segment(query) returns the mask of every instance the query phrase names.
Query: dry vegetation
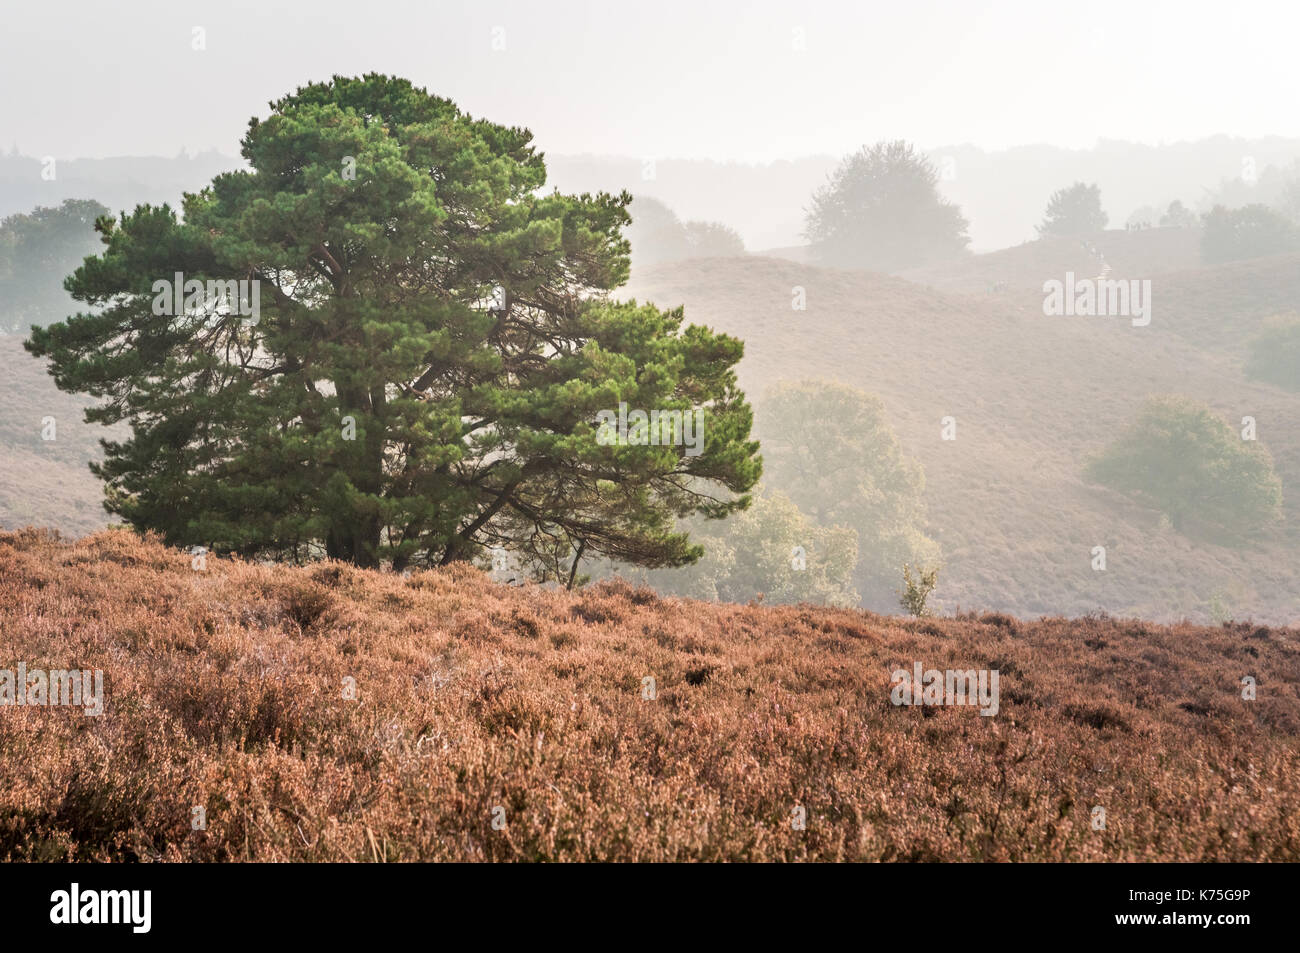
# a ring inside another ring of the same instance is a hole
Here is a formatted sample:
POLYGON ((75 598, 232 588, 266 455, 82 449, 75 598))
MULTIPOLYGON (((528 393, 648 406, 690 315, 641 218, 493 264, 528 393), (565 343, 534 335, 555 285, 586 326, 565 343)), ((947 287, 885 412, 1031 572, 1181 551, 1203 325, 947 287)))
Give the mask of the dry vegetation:
POLYGON ((122 432, 84 423, 83 412, 89 400, 57 390, 43 362, 25 352, 20 334, 0 335, 0 438, 0 527, 13 528, 29 524, 55 527, 68 534, 85 534, 105 527, 108 517, 102 506, 103 487, 88 470, 87 461, 100 458, 98 440, 120 436, 122 432), (55 440, 42 440, 42 420, 53 416, 55 423, 55 440))
POLYGON ((1023 622, 1001 615, 915 620, 842 610, 691 603, 614 583, 578 592, 499 586, 467 566, 402 578, 330 563, 299 569, 211 560, 205 573, 192 570, 188 556, 118 530, 69 544, 31 530, 0 536, 0 667, 102 668, 109 698, 102 718, 58 708, 0 708, 0 858, 48 860, 1291 860, 1300 860, 1300 646, 1297 631, 1242 624, 1214 629, 1099 618, 1023 622), (896 708, 889 701, 890 671, 915 659, 930 667, 992 667, 1001 671, 1001 713, 988 719, 973 709, 896 708), (1259 698, 1243 702, 1238 685, 1244 674, 1258 678, 1259 698), (206 806, 207 831, 191 830, 191 806, 206 806), (1105 832, 1089 827, 1094 804, 1108 812, 1105 832), (807 808, 807 830, 790 827, 793 806, 807 808), (644 676, 658 680, 655 701, 640 696, 644 676), (344 700, 342 684, 355 677, 359 698, 344 700), (496 806, 505 808, 506 829, 491 828, 496 806))

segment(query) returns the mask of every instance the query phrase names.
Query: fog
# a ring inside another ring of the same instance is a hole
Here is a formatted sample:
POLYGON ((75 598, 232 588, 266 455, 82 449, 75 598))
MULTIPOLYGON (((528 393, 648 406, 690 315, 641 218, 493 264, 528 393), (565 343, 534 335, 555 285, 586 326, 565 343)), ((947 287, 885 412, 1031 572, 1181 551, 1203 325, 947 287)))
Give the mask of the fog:
MULTIPOLYGON (((1296 12, 1289 4, 791 3, 325 3, 131 3, 129 13, 97 3, 26 4, 9 10, 0 46, 0 79, 11 93, 0 108, 0 290, 8 395, 0 436, 11 451, 0 503, 0 526, 44 523, 78 535, 110 523, 89 469, 104 429, 80 419, 90 397, 53 381, 19 345, 30 329, 55 325, 78 309, 62 283, 101 243, 90 226, 101 212, 120 220, 138 204, 179 204, 226 173, 258 171, 239 151, 250 122, 302 87, 375 72, 405 79, 479 120, 530 130, 547 174, 531 195, 629 192, 631 276, 608 294, 655 304, 745 343, 735 370, 765 462, 752 504, 721 521, 677 513, 707 554, 684 569, 566 542, 520 578, 576 583, 583 574, 629 573, 668 591, 710 599, 831 602, 897 612, 904 565, 940 568, 932 609, 985 608, 1024 614, 1130 613, 1156 618, 1300 620, 1300 383, 1295 375, 1300 253, 1300 61, 1293 53, 1296 12), (40 436, 44 418, 61 420, 59 443, 40 436)), ((519 529, 489 519, 478 557, 519 529)))

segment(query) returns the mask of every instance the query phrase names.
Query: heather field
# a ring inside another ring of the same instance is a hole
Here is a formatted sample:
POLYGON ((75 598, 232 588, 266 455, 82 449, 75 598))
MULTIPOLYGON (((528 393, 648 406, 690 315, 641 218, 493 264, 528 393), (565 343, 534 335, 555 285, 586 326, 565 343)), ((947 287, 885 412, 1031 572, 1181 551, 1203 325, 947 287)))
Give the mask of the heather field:
POLYGON ((859 860, 864 861, 1293 861, 1300 858, 1300 631, 1242 623, 1213 628, 1095 617, 1022 621, 1000 614, 915 619, 814 607, 711 604, 670 599, 615 581, 572 592, 498 584, 468 565, 402 576, 324 562, 300 569, 211 559, 198 571, 187 554, 112 530, 71 543, 29 529, 0 536, 0 667, 103 669, 107 704, 99 717, 68 707, 0 707, 0 857, 8 860, 281 861, 859 860), (925 667, 999 670, 1001 707, 991 718, 970 707, 899 707, 891 704, 891 671, 920 661, 925 667), (1241 680, 1255 678, 1258 697, 1243 701, 1241 680))

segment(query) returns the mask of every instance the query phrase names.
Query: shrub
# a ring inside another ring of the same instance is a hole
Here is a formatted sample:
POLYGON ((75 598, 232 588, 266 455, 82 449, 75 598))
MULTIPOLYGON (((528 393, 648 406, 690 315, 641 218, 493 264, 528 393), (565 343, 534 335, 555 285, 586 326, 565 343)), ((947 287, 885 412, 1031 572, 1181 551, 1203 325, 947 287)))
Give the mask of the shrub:
POLYGON ((1232 536, 1262 528, 1278 518, 1281 511, 1281 483, 1274 470, 1271 456, 1261 444, 1244 439, 1208 407, 1183 397, 1165 396, 1149 399, 1135 423, 1117 441, 1087 464, 1085 476, 1137 500, 1156 507, 1167 515, 1173 528, 1183 532, 1192 520, 1209 529, 1232 536))
POLYGON ((1250 351, 1245 370, 1248 376, 1276 385, 1293 392, 1300 392, 1300 317, 1283 318, 1277 317, 1266 322, 1264 328, 1250 343, 1250 351))
POLYGON ((742 603, 761 597, 768 604, 808 603, 847 606, 860 602, 852 581, 859 551, 856 531, 844 525, 818 526, 782 492, 769 491, 757 494, 751 508, 724 521, 698 520, 690 525, 692 539, 704 546, 705 553, 697 564, 682 569, 647 572, 647 581, 662 591, 691 597, 742 603))
POLYGON ((1227 209, 1222 206, 1216 206, 1204 216, 1204 232, 1201 243, 1202 259, 1208 263, 1219 263, 1284 253, 1300 249, 1300 236, 1295 225, 1282 214, 1260 204, 1253 204, 1237 209, 1227 209))
POLYGON ((917 572, 914 576, 911 566, 905 563, 903 567, 904 588, 900 593, 900 603, 910 615, 920 617, 926 615, 926 602, 937 584, 938 567, 927 569, 917 566, 917 572))

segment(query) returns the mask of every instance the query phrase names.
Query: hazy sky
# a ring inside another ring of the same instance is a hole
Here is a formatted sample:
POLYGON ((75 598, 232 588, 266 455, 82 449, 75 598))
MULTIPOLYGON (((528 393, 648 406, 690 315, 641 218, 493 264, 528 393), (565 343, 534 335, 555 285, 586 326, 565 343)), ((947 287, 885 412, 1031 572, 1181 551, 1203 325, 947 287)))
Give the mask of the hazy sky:
POLYGON ((481 117, 530 127, 546 152, 751 160, 845 153, 865 142, 902 136, 928 148, 967 141, 989 149, 1038 142, 1083 148, 1102 138, 1158 143, 1218 134, 1300 136, 1300 59, 1295 50, 1300 3, 1273 3, 1119 2, 844 2, 649 0, 493 2, 357 0, 187 2, 183 0, 0 0, 0 146, 37 156, 169 155, 212 148, 233 155, 249 118, 305 81, 374 70, 405 76, 481 117), (194 50, 194 27, 205 30, 206 50, 194 50))

